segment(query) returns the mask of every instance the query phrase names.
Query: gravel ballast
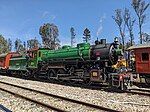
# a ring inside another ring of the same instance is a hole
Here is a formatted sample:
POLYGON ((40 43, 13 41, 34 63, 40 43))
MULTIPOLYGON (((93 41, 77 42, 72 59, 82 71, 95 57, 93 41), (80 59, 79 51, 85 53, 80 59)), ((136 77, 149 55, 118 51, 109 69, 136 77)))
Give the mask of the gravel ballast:
MULTIPOLYGON (((35 104, 35 103, 30 102, 23 99, 21 99, 17 97, 15 97, 15 96, 3 91, 0 91, 0 104, 1 104, 13 112, 51 112, 51 110, 49 110, 40 106, 35 104)), ((1 112, 2 110, 0 111, 1 112)))
MULTIPOLYGON (((85 102, 94 104, 107 107, 108 108, 115 109, 120 111, 135 112, 139 111, 142 112, 150 112, 150 97, 146 96, 135 95, 124 93, 109 92, 102 90, 95 90, 78 87, 75 87, 62 85, 50 83, 41 82, 37 81, 27 80, 16 78, 4 76, 0 76, 0 80, 3 81, 15 84, 19 84, 18 85, 39 90, 53 94, 62 96, 77 100, 83 101, 85 102)), ((30 102, 20 100, 22 99, 14 98, 15 97, 4 92, 0 91, 0 103, 5 106, 11 110, 15 108, 17 109, 15 110, 23 109, 21 108, 26 109, 30 111, 32 110, 31 108, 33 107, 34 109, 35 105, 34 105, 30 102), (2 96, 2 100, 1 98, 2 96)), ((81 111, 83 107, 76 107, 73 111, 81 111)), ((42 108, 38 106, 37 111, 40 111, 44 108, 40 109, 42 108)), ((89 110, 84 110, 87 111, 89 110)))

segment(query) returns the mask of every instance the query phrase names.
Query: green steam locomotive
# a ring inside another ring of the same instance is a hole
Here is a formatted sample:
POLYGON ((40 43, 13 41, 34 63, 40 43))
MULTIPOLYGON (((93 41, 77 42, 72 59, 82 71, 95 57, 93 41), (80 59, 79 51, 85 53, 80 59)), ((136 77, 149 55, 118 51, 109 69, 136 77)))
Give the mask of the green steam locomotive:
POLYGON ((33 77, 45 77, 49 79, 50 80, 65 81, 69 81, 71 82, 76 81, 80 81, 85 83, 94 82, 108 82, 109 78, 108 74, 113 72, 112 69, 112 65, 116 63, 117 63, 118 57, 118 56, 122 55, 122 51, 119 47, 118 41, 116 40, 112 43, 106 43, 106 39, 101 39, 100 41, 96 40, 94 45, 90 45, 89 43, 80 43, 75 47, 68 46, 64 46, 60 49, 56 50, 52 50, 45 48, 34 49, 27 51, 26 55, 25 57, 21 56, 14 56, 12 55, 9 61, 9 66, 7 70, 8 74, 18 74, 26 78, 33 77))

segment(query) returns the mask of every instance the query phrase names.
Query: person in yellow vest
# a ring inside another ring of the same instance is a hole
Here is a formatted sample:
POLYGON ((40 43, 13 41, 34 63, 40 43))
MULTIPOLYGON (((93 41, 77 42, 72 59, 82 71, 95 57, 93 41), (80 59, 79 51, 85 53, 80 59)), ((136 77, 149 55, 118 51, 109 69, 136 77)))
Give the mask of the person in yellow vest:
POLYGON ((115 68, 113 69, 118 69, 122 67, 127 67, 127 65, 128 65, 126 61, 123 57, 124 56, 120 56, 117 63, 111 67, 115 68))

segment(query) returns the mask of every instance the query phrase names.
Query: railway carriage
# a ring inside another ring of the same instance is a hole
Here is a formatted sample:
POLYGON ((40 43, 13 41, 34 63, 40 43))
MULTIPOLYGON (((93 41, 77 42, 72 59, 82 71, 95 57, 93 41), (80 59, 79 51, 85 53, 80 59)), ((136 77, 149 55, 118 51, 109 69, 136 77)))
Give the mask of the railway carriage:
MULTIPOLYGON (((150 84, 150 44, 140 44, 142 45, 138 45, 130 47, 129 49, 130 53, 132 51, 134 53, 135 59, 134 63, 135 73, 137 73, 132 75, 132 79, 131 80, 135 79, 133 78, 136 77, 136 79, 140 79, 141 82, 141 78, 144 78, 146 83, 149 84, 150 84)), ((130 57, 132 57, 131 55, 130 57)))
POLYGON ((16 55, 20 55, 19 54, 15 52, 12 52, 10 53, 1 54, 0 57, 0 73, 3 73, 1 72, 6 73, 8 68, 9 68, 10 60, 11 57, 16 55))

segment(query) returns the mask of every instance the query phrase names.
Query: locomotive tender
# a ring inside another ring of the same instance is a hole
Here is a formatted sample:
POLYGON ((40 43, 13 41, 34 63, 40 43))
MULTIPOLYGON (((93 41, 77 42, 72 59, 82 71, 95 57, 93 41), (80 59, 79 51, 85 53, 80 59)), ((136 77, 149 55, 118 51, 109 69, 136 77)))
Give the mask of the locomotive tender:
MULTIPOLYGON (((5 71, 9 74, 16 74, 16 73, 22 76, 27 78, 32 77, 46 77, 51 80, 54 79, 61 81, 69 80, 70 81, 81 81, 85 83, 92 82, 107 82, 110 80, 109 77, 109 73, 113 73, 112 66, 112 65, 117 63, 118 59, 118 56, 122 55, 122 51, 119 47, 118 41, 116 40, 112 43, 106 43, 106 39, 101 39, 100 41, 96 40, 95 45, 91 45, 88 43, 78 43, 76 47, 64 46, 60 49, 56 50, 52 50, 45 48, 34 49, 32 50, 27 51, 26 57, 22 56, 13 56, 13 54, 9 60, 9 65, 5 71)), ((4 59, 0 57, 0 62, 4 59)))

